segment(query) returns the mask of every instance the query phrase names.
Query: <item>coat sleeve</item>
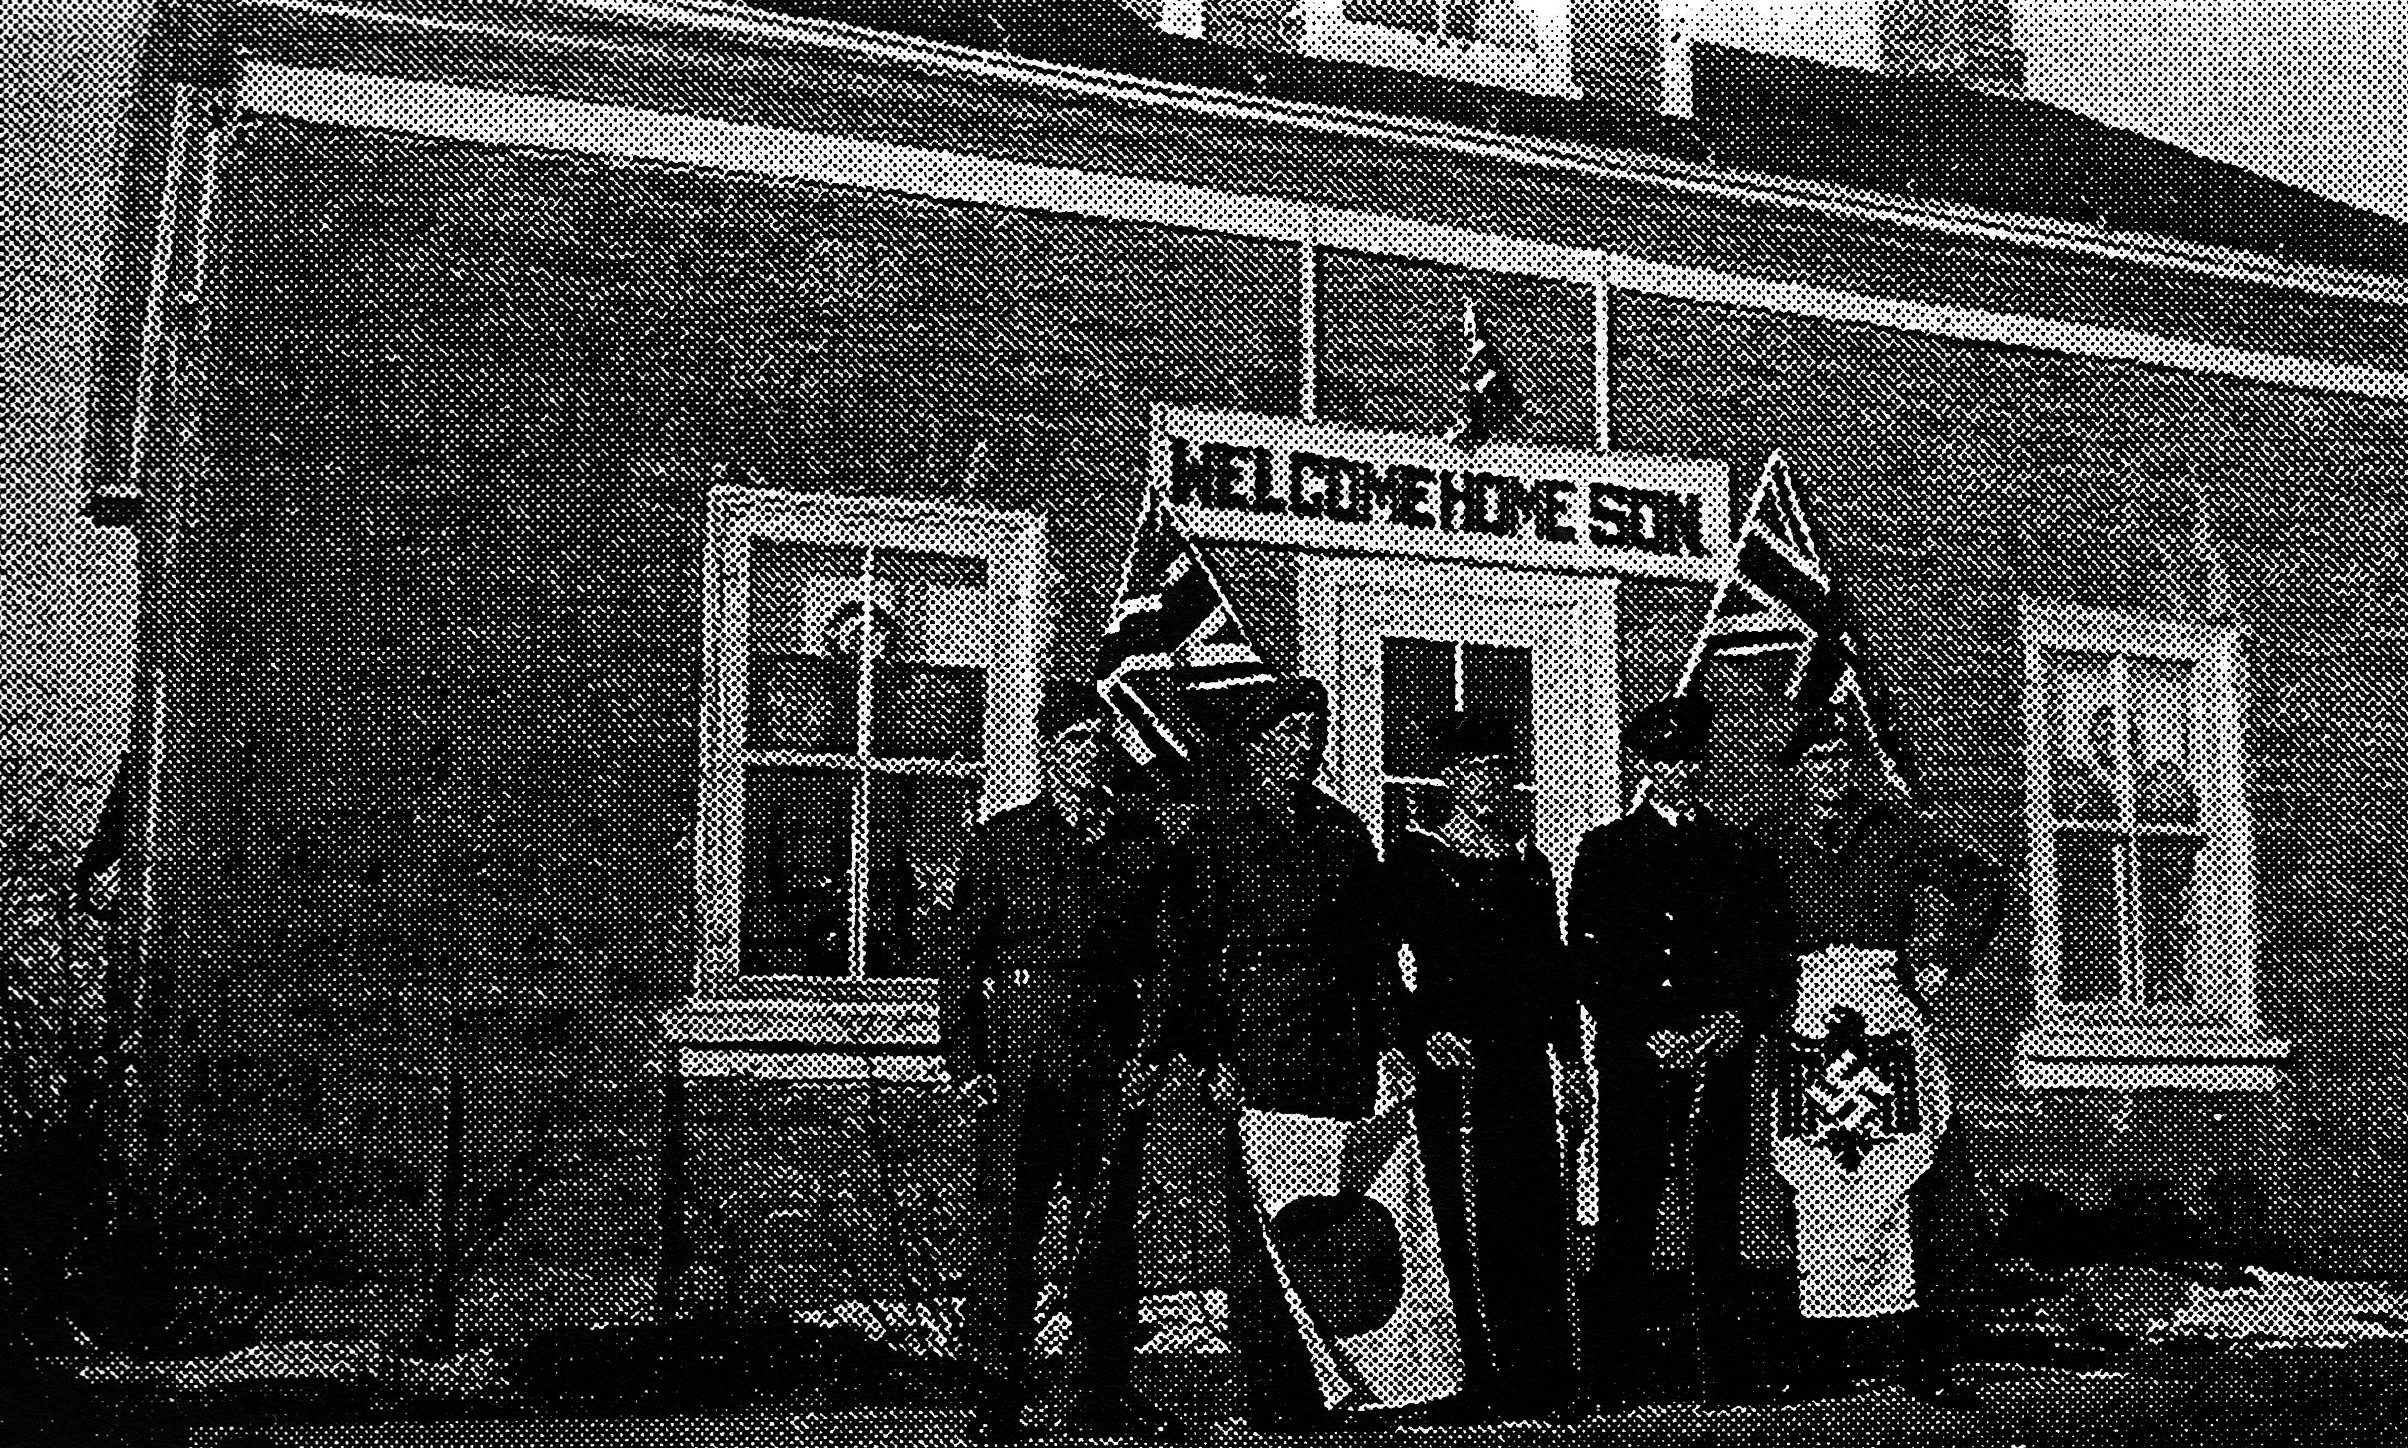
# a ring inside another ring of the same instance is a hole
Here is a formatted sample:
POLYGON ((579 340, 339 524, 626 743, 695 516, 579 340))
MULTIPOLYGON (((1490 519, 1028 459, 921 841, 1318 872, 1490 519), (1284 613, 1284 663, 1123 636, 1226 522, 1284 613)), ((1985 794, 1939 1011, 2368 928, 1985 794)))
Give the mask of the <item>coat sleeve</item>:
POLYGON ((1997 865, 1977 852, 1942 835, 1926 822, 1918 820, 1905 876, 1909 913, 1903 960, 1909 982, 1932 980, 1967 969, 1979 961, 1994 939, 2002 919, 2005 900, 2004 874, 1997 865))
POLYGON ((965 844, 951 911, 940 936, 939 983, 939 1048, 949 1070, 958 1075, 985 1073, 990 1067, 987 1050, 984 981, 988 965, 997 900, 990 826, 974 826, 965 844))
POLYGON ((1612 859, 1613 849, 1607 833, 1592 829, 1579 844, 1567 897, 1564 926, 1567 967, 1577 998, 1588 1006, 1604 1035, 1622 1036, 1638 1015, 1619 966, 1617 944, 1627 941, 1626 897, 1612 859))
POLYGON ((1795 971, 1791 953, 1795 930, 1786 884, 1776 856, 1755 837, 1744 837, 1744 886, 1736 901, 1739 918, 1733 922, 1733 937, 1742 943, 1739 977, 1741 992, 1733 1007, 1753 1028, 1766 1029, 1790 1003, 1795 971))
POLYGON ((1400 946, 1412 950, 1415 960, 1414 989, 1400 994, 1405 1030, 1416 1045, 1425 1044, 1429 1035, 1442 1030, 1468 1033, 1459 984, 1448 971, 1449 951, 1438 886, 1424 848, 1406 844, 1392 852, 1385 866, 1385 890, 1389 925, 1400 946))
POLYGON ((1351 833, 1357 865, 1358 895, 1366 941, 1363 985, 1375 1039, 1385 1048, 1397 1048, 1415 1054, 1419 1040, 1408 1017, 1408 1005, 1399 967, 1398 949, 1401 939, 1388 897, 1387 868, 1373 845, 1367 828, 1355 821, 1351 833))
POLYGON ((1566 1063, 1581 1060, 1580 991, 1577 975, 1557 921, 1555 876, 1551 861, 1534 849, 1529 852, 1528 898, 1524 905, 1537 925, 1534 934, 1539 958, 1531 962, 1535 975, 1533 986, 1540 994, 1547 1040, 1566 1063))

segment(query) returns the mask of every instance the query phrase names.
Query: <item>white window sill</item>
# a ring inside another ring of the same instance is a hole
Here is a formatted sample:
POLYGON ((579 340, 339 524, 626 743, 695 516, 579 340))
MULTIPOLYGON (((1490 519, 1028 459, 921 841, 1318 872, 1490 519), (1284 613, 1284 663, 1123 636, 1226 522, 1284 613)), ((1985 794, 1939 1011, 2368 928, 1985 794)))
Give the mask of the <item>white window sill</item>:
POLYGON ((803 989, 793 996, 770 999, 693 999, 662 1015, 663 1040, 676 1069, 684 1076, 800 1080, 936 1081, 937 1009, 931 992, 912 992, 874 999, 839 987, 818 995, 803 989))
POLYGON ((2279 1088, 2290 1043, 2258 1034, 2135 1024, 2039 1027, 2027 1032, 2021 1041, 2019 1078, 2023 1088, 2039 1090, 2185 1090, 2209 1092, 2265 1092, 2279 1088))

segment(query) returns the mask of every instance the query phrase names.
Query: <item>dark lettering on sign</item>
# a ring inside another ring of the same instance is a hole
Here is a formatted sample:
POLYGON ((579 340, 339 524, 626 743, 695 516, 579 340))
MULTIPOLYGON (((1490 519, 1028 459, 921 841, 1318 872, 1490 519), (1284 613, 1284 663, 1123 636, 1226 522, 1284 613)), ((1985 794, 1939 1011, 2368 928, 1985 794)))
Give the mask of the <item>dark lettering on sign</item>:
POLYGON ((1442 531, 1455 532, 1483 531, 1475 476, 1453 471, 1440 473, 1440 506, 1438 512, 1438 525, 1442 531))
POLYGON ((1168 438, 1170 468, 1169 501, 1175 504, 1208 503, 1209 499, 1205 468, 1197 446, 1184 438, 1168 438))
POLYGON ((1418 528, 1435 528, 1440 524, 1434 508, 1435 499, 1433 494, 1438 475, 1433 469, 1411 464, 1400 464, 1389 470, 1395 500, 1391 521, 1418 528))
POLYGON ((1273 469, 1268 449, 1257 448, 1250 451, 1250 464, 1253 484, 1251 505, 1254 512, 1268 515, 1288 512, 1287 495, 1276 490, 1284 481, 1273 469))
POLYGON ((1568 520, 1572 499, 1572 485, 1564 480, 1531 479, 1526 486, 1524 494, 1524 510, 1533 521, 1535 534, 1546 542, 1571 543, 1578 540, 1568 520))
POLYGON ((1291 454, 1289 464, 1288 509, 1295 517, 1321 517, 1321 506, 1326 494, 1326 479, 1321 470, 1324 460, 1302 451, 1291 454))
MULTIPOLYGON (((1384 463, 1296 450, 1280 456, 1270 447, 1214 441, 1200 442, 1166 436, 1169 501, 1268 516, 1288 516, 1560 543, 1584 541, 1578 511, 1583 486, 1570 479, 1436 468, 1408 462, 1384 463)), ((1638 550, 1670 556, 1706 556, 1701 497, 1693 492, 1630 487, 1596 480, 1586 485, 1586 541, 1595 547, 1638 550)))

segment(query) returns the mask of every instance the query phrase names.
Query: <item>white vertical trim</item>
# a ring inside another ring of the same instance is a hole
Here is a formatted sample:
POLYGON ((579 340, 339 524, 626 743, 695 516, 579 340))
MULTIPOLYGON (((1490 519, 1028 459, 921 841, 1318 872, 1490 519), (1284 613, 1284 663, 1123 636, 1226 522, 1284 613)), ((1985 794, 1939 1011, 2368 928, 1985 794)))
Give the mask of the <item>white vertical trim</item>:
POLYGON ((1051 653, 1047 535, 1042 517, 1015 514, 1016 524, 1005 526, 989 557, 990 587, 1002 612, 998 638, 991 655, 985 779, 980 812, 987 815, 1035 795, 1040 785, 1036 733, 1044 670, 1051 653))
MULTIPOLYGON (((1613 369, 1611 348, 1613 289, 1602 267, 1592 282, 1593 310, 1593 389, 1594 433, 1597 449, 1607 452, 1614 451, 1613 406, 1613 369)), ((1725 547, 1726 538, 1716 537, 1711 544, 1718 551, 1725 547)))
POLYGON ((1298 239, 1299 417, 1309 422, 1318 418, 1318 389, 1320 352, 1319 329, 1319 247, 1317 218, 1309 213, 1301 217, 1298 239))
POLYGON ((1662 77, 1660 112, 1683 120, 1695 117, 1690 11, 1693 0, 1660 0, 1658 7, 1659 52, 1662 77))
MULTIPOLYGON (((867 978, 872 864, 871 808, 874 786, 869 761, 873 757, 874 719, 879 646, 873 643, 871 588, 878 550, 874 543, 864 547, 857 595, 864 609, 859 635, 859 654, 853 671, 855 719, 853 753, 856 767, 851 771, 846 865, 847 907, 846 977, 855 980, 867 978)), ((749 693, 742 701, 749 716, 749 693)), ((749 655, 749 634, 744 641, 749 655)))
POLYGON ((2030 863, 2028 889, 2031 906, 2031 950, 2036 1018, 2051 1018, 2061 997, 2060 943, 2056 923, 2060 915, 2053 794, 2053 722, 2049 714, 2050 682, 2040 633, 2028 601, 2023 610, 2024 695, 2026 819, 2030 863))
POLYGON ((740 747, 740 702, 748 691, 749 579, 750 539, 740 522, 743 500, 729 490, 714 489, 710 496, 701 564, 703 616, 699 783, 696 864, 700 930, 693 992, 699 996, 713 994, 733 981, 740 968, 741 860, 745 783, 740 747))
MULTIPOLYGON (((188 171, 197 136, 204 151, 197 225, 205 232, 214 209, 217 174, 222 156, 215 129, 205 120, 206 98, 198 87, 179 83, 174 90, 168 150, 159 191, 136 364, 136 374, 127 441, 124 487, 138 498, 146 491, 150 438, 170 330, 169 318, 178 301, 173 295, 177 253, 195 219, 185 205, 191 181, 188 171)), ((190 238, 195 247, 205 245, 204 237, 193 233, 190 238)))
POLYGON ((2210 709, 2210 722, 2221 771, 2231 786, 2217 791, 2216 837, 2223 842, 2224 908, 2230 924, 2228 1007, 2235 1031, 2254 1036, 2263 1030, 2257 998, 2258 934, 2256 911, 2254 826, 2247 799, 2250 757, 2247 746, 2249 681, 2240 633, 2230 629, 2208 659, 2215 701, 2228 701, 2228 707, 2210 709))

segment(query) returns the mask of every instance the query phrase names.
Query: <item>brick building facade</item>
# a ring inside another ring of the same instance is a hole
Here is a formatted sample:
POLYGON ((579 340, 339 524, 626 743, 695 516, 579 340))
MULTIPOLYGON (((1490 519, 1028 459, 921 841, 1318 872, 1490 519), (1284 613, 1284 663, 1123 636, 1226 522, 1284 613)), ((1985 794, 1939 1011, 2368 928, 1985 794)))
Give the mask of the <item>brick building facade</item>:
MULTIPOLYGON (((1395 720, 1471 689, 1540 720, 1539 836, 1555 856, 1622 797, 1619 722, 1677 675, 1759 465, 1778 450, 1807 487, 1941 818, 2017 881, 2005 937, 1944 1008, 1964 1126, 1993 1189, 2044 1182, 2089 1200, 2155 1183, 2329 1271, 2408 1271, 2394 1177, 2408 1159, 2408 1007, 2393 967, 2408 930, 2408 709, 2384 683, 2408 664, 2408 284, 2396 272, 1713 166, 1669 146, 1619 149, 1379 104, 1314 104, 1309 57, 1251 87, 1169 68, 1137 75, 821 21, 596 4, 324 8, 267 1, 201 7, 158 48, 160 145, 130 180, 119 299, 94 414, 94 512, 141 533, 144 659, 135 911, 154 1169, 337 1181, 355 1310, 470 1242, 472 1332, 728 1294, 798 1307, 946 1262, 957 1110, 928 1084, 934 1003, 914 964, 940 913, 964 817, 1034 788, 1028 725, 1040 679, 1087 676, 1145 480, 1182 430, 1435 467, 1469 297, 1529 402, 1490 458, 1699 510, 1702 547, 1636 548, 1594 516, 1584 545, 1517 531, 1304 519, 1235 484, 1191 514, 1266 656, 1329 681, 1341 707, 1335 786, 1392 829, 1421 789, 1395 720), (889 654, 865 679, 844 606, 890 620, 889 654)), ((1728 678, 1719 790, 1739 814, 1768 797, 1775 710, 1728 678)), ((1212 1262, 1170 1155, 1147 1248, 1161 1274, 1209 1278, 1212 1262)))

